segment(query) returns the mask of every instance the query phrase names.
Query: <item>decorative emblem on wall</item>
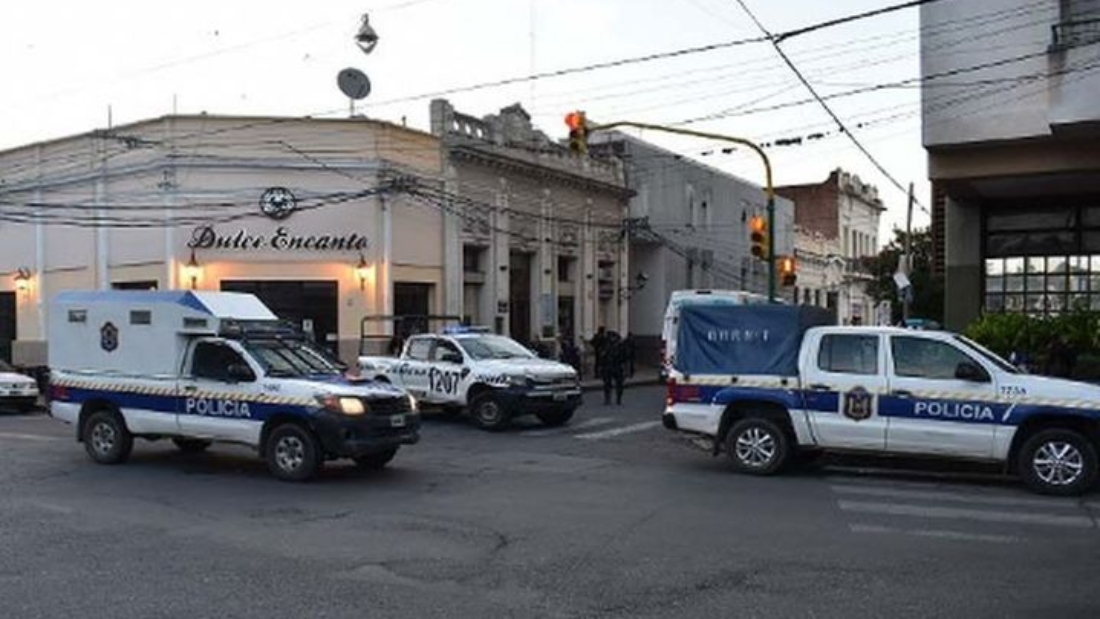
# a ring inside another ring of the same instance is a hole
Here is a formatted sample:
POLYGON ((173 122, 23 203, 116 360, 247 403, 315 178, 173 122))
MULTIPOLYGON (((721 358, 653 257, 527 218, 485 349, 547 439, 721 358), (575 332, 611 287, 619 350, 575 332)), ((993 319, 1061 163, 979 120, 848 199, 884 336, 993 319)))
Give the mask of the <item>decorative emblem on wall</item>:
POLYGON ((102 349, 107 352, 112 352, 118 348, 119 342, 119 333, 117 328, 110 322, 106 322, 100 329, 101 340, 100 344, 102 349))
POLYGON ((287 218, 297 209, 297 201, 293 193, 287 189, 282 187, 273 187, 267 189, 262 193, 259 203, 262 212, 269 217, 276 220, 282 220, 287 218))

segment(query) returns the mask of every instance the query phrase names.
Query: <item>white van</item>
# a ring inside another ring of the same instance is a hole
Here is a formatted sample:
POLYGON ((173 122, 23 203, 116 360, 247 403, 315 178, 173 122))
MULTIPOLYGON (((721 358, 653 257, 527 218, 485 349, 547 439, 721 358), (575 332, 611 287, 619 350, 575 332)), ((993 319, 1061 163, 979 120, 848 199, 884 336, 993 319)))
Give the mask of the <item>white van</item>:
POLYGON ((399 447, 419 441, 419 418, 413 398, 395 386, 345 376, 329 357, 276 317, 258 298, 247 294, 216 292, 73 291, 60 293, 51 304, 48 347, 51 416, 76 427, 76 436, 94 461, 109 465, 127 460, 135 438, 172 440, 183 452, 198 452, 217 441, 244 444, 257 450, 276 478, 298 482, 312 477, 328 459, 351 458, 362 468, 382 468, 393 458, 399 447))
POLYGON ((676 346, 676 336, 681 308, 685 305, 741 305, 764 304, 768 303, 766 295, 737 290, 686 289, 673 291, 670 296, 664 316, 661 340, 662 352, 661 380, 667 379, 675 358, 676 346))

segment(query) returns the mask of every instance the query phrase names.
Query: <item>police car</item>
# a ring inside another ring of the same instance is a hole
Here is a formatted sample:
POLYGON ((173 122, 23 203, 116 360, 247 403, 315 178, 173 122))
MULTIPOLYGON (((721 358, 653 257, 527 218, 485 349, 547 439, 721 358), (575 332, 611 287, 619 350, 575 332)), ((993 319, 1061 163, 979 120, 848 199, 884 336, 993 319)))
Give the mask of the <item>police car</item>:
POLYGON ((514 416, 534 414, 546 425, 555 426, 567 423, 582 402, 578 376, 570 366, 554 361, 539 358, 530 350, 508 337, 493 334, 480 327, 451 327, 438 334, 414 335, 407 340, 399 357, 359 357, 361 374, 407 389, 422 405, 438 407, 451 414, 457 414, 465 410, 479 427, 493 432, 506 428, 514 416))
POLYGON ((21 411, 28 411, 36 406, 39 393, 36 381, 20 372, 0 359, 0 409, 7 407, 21 411))
POLYGON ((50 309, 48 352, 51 372, 50 415, 75 427, 77 437, 92 460, 106 464, 123 463, 131 453, 134 438, 171 440, 184 452, 200 452, 216 441, 243 444, 257 449, 277 478, 298 482, 314 476, 326 460, 351 457, 361 468, 382 468, 395 456, 400 446, 418 442, 419 416, 409 395, 393 386, 348 378, 322 353, 281 322, 254 296, 235 293, 106 291, 60 293, 50 309))
POLYGON ((840 450, 1000 462, 1037 492, 1060 495, 1079 495, 1095 485, 1100 444, 1100 386, 1028 375, 976 343, 954 333, 881 327, 826 327, 831 318, 808 308, 776 306, 684 307, 677 333, 679 351, 668 384, 664 426, 711 440, 714 454, 725 451, 738 471, 766 475, 779 472, 798 450, 840 450))

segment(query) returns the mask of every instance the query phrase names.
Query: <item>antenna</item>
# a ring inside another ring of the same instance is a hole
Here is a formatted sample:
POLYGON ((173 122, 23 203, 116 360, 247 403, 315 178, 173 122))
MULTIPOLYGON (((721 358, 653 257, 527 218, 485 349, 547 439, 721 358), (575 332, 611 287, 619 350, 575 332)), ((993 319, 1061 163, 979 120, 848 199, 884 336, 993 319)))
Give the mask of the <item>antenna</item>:
POLYGON ((355 112, 355 101, 366 98, 371 93, 371 84, 369 79, 363 71, 353 68, 345 68, 338 73, 337 82, 339 88, 343 94, 349 98, 349 116, 354 116, 355 112))

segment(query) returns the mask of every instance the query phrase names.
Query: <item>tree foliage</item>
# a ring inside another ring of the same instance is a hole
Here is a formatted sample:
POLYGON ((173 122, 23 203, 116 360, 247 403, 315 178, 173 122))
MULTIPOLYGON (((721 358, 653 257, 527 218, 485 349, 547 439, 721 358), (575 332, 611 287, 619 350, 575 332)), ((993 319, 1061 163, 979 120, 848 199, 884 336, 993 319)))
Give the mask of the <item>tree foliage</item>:
MULTIPOLYGON (((913 230, 911 249, 913 255, 909 277, 913 290, 910 317, 929 319, 943 323, 943 284, 941 279, 932 277, 933 246, 930 229, 913 230)), ((894 323, 902 317, 902 303, 893 277, 897 269, 900 257, 904 252, 906 231, 894 228, 894 238, 876 256, 863 260, 863 267, 872 273, 874 279, 867 284, 867 292, 878 302, 886 300, 892 303, 894 323)))

